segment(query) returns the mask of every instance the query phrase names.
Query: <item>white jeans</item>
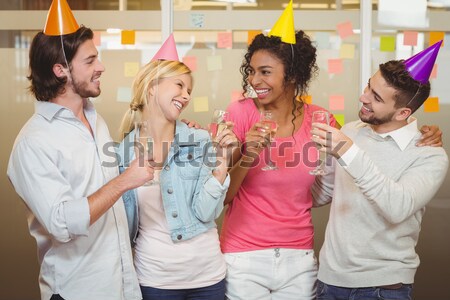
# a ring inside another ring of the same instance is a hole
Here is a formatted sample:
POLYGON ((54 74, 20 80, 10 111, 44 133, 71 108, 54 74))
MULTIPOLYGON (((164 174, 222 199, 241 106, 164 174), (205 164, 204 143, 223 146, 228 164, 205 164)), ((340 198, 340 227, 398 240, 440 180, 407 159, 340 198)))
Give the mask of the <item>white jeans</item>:
POLYGON ((305 250, 276 248, 277 249, 270 249, 233 253, 225 253, 225 259, 227 264, 226 287, 226 298, 232 300, 288 300, 293 299, 298 300, 315 299, 316 293, 316 285, 318 266, 313 250, 305 250))

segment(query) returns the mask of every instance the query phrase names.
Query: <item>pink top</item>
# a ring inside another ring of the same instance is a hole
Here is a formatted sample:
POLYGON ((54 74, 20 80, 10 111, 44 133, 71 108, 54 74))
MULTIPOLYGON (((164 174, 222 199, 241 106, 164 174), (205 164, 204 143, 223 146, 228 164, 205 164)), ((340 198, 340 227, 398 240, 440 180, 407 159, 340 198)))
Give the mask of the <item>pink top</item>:
MULTIPOLYGON (((223 253, 247 251, 271 248, 313 249, 314 231, 311 216, 312 199, 310 188, 314 181, 314 176, 308 173, 316 166, 317 152, 314 144, 311 140, 311 119, 313 110, 325 110, 319 106, 304 104, 304 117, 302 125, 294 135, 289 137, 275 138, 275 143, 272 143, 271 158, 279 169, 270 171, 262 171, 261 167, 265 164, 260 160, 267 155, 267 149, 261 152, 259 161, 250 169, 234 199, 230 204, 225 214, 221 235, 221 245, 223 253)), ((230 119, 235 123, 234 131, 240 141, 245 141, 245 134, 260 118, 258 109, 251 98, 231 103, 228 109, 230 113, 230 119)), ((331 125, 335 126, 335 118, 331 117, 331 125)))

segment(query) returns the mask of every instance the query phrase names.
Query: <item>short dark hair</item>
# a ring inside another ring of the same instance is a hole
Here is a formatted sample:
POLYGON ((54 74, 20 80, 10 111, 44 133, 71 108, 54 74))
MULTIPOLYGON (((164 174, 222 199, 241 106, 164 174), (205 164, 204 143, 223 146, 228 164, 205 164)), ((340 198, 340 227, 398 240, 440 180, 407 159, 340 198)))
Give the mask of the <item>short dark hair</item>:
POLYGON ((63 43, 65 55, 70 68, 71 62, 77 52, 79 46, 87 40, 93 39, 93 34, 92 30, 81 25, 77 32, 61 36, 50 36, 46 35, 42 32, 37 33, 32 42, 29 54, 29 63, 30 75, 27 77, 31 83, 29 89, 34 95, 38 101, 49 101, 64 92, 64 87, 67 81, 65 77, 61 78, 56 76, 53 71, 53 67, 56 63, 67 67, 63 52, 61 43, 63 43))
POLYGON ((429 80, 426 84, 422 84, 418 81, 412 78, 406 68, 403 60, 392 60, 379 65, 381 74, 386 81, 388 85, 392 87, 396 90, 395 97, 396 104, 395 105, 396 108, 406 107, 410 108, 413 113, 420 107, 429 96, 430 92, 430 85, 429 80))

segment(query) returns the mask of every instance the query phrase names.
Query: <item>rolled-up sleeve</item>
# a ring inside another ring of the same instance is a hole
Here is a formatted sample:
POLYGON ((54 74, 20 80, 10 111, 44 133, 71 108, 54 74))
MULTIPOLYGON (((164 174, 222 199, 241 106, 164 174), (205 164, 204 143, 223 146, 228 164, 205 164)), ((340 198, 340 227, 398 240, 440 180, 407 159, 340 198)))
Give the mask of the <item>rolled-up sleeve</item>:
POLYGON ((54 150, 44 148, 46 147, 33 140, 24 138, 16 142, 10 157, 7 173, 16 191, 40 223, 54 239, 60 242, 67 242, 79 235, 84 236, 88 235, 90 218, 88 201, 86 197, 76 198, 71 188, 70 184, 59 169, 56 163, 57 154, 54 150))

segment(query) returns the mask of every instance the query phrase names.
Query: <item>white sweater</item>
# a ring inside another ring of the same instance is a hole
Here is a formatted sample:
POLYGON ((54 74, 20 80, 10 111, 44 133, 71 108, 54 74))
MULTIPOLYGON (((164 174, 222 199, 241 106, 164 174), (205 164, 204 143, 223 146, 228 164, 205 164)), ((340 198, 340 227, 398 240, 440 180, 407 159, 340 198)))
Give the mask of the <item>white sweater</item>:
POLYGON ((359 121, 346 124, 341 130, 352 139, 356 146, 356 154, 347 167, 341 159, 335 165, 335 172, 322 178, 318 177, 312 190, 316 205, 322 205, 332 200, 324 243, 320 252, 318 278, 327 284, 351 288, 387 285, 401 282, 407 284, 414 282, 414 276, 419 264, 419 258, 415 250, 426 205, 433 197, 444 180, 448 167, 448 157, 442 147, 416 147, 415 144, 421 135, 417 128, 416 121, 401 128, 383 138, 372 130, 369 125, 359 121))

